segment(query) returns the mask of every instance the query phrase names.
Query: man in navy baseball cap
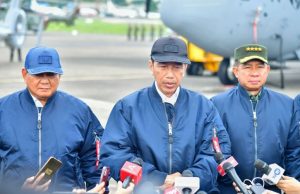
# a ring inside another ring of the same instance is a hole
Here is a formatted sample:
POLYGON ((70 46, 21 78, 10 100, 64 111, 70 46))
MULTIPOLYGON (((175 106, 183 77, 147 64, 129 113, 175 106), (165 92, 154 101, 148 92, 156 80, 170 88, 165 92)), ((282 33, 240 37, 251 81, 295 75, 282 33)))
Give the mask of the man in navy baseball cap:
POLYGON ((136 185, 134 193, 140 194, 145 194, 145 189, 143 186, 149 181, 153 183, 153 187, 164 190, 173 186, 177 177, 181 177, 183 172, 187 170, 191 172, 195 177, 199 177, 201 181, 201 189, 209 193, 213 193, 217 190, 216 185, 217 169, 216 164, 211 147, 211 132, 213 128, 217 128, 217 133, 220 139, 223 154, 229 155, 230 151, 229 137, 223 125, 220 117, 212 102, 197 92, 185 88, 181 86, 187 66, 190 62, 187 56, 187 47, 184 41, 176 37, 162 37, 155 41, 152 47, 148 66, 154 78, 152 85, 139 90, 119 100, 111 111, 102 139, 101 146, 101 161, 104 166, 110 166, 111 172, 111 176, 116 180, 120 179, 120 170, 125 161, 133 161, 137 158, 143 159, 143 177, 139 185, 136 185), (154 136, 156 138, 148 138, 154 136))

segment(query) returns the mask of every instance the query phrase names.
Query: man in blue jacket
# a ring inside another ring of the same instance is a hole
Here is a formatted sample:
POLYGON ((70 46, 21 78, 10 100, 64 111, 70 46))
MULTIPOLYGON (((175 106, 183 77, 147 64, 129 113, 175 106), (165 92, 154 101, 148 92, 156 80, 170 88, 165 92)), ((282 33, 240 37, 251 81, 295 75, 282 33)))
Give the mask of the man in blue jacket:
POLYGON ((230 146, 228 135, 216 110, 211 102, 203 96, 181 87, 180 85, 187 66, 190 62, 187 56, 187 49, 185 43, 180 39, 172 37, 165 37, 157 40, 152 47, 151 56, 148 65, 154 77, 155 81, 152 86, 142 89, 131 94, 118 101, 114 107, 108 120, 106 128, 103 135, 101 154, 101 163, 111 167, 111 175, 116 180, 120 180, 120 170, 125 161, 132 161, 140 157, 143 161, 142 170, 143 168, 142 182, 152 182, 155 186, 159 186, 163 189, 173 185, 176 177, 180 177, 183 170, 190 170, 195 177, 200 177, 201 189, 211 193, 217 192, 216 184, 217 174, 217 165, 214 159, 211 143, 213 135, 213 128, 217 129, 217 133, 219 137, 222 149, 225 153, 230 154, 230 146))
MULTIPOLYGON (((219 112, 230 138, 232 147, 231 148, 232 154, 239 163, 236 169, 238 174, 242 180, 247 179, 251 179, 263 175, 255 169, 254 163, 258 158, 269 164, 276 163, 286 169, 286 174, 300 179, 300 142, 299 129, 290 127, 293 113, 293 100, 289 97, 266 88, 265 85, 270 69, 268 62, 267 50, 264 46, 256 44, 249 44, 237 48, 234 53, 235 63, 233 71, 238 80, 239 84, 235 87, 226 92, 213 97, 212 100, 219 112)), ((220 190, 222 194, 236 193, 231 184, 220 182, 220 190)))
POLYGON ((46 191, 71 191, 75 187, 91 189, 98 193, 104 186, 97 185, 101 171, 99 167, 99 155, 96 154, 99 149, 98 142, 103 132, 103 128, 89 107, 82 101, 68 94, 57 90, 60 80, 61 75, 63 74, 58 53, 55 49, 44 47, 37 47, 30 50, 26 57, 25 66, 22 70, 22 76, 28 88, 7 96, 0 99, 0 179, 2 184, 9 184, 17 190, 22 187, 23 190, 46 191), (52 156, 62 161, 62 166, 57 173, 53 176, 51 180, 43 184, 38 183, 46 175, 44 174, 34 179, 34 176, 47 160, 52 156))

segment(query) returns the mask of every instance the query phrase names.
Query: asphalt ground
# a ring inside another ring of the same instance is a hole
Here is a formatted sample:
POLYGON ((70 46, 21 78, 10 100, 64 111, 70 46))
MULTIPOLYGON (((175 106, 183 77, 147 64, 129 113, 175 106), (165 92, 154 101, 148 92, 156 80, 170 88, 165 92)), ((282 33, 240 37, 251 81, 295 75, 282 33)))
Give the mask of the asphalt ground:
MULTIPOLYGON (((107 118, 112 107, 116 101, 136 90, 152 84, 153 80, 152 76, 147 67, 147 63, 152 43, 148 38, 146 41, 127 41, 126 37, 120 36, 80 34, 75 36, 69 33, 44 33, 42 39, 42 45, 44 45, 56 48, 60 54, 64 72, 59 89, 65 91, 82 99, 87 102, 95 112, 103 125, 105 125, 107 118)), ((0 97, 1 97, 25 87, 21 75, 21 69, 24 63, 14 62, 9 64, 9 50, 5 47, 0 45, 0 97)), ((279 71, 273 71, 271 72, 267 86, 294 98, 300 91, 300 62, 287 62, 288 68, 284 70, 285 74, 285 89, 278 88, 279 82, 279 71)), ((196 91, 203 94, 209 98, 232 87, 230 86, 224 86, 219 82, 218 78, 207 73, 203 76, 185 76, 182 86, 196 91)), ((23 59, 30 48, 34 46, 37 39, 33 36, 28 36, 23 49, 23 59)))
MULTIPOLYGON (((87 103, 92 109, 101 122, 104 127, 111 109, 117 100, 141 88, 151 85, 153 82, 153 78, 147 67, 147 63, 153 41, 147 40, 143 42, 139 41, 127 41, 125 36, 78 34, 75 36, 69 33, 44 33, 42 39, 42 45, 44 45, 56 48, 60 54, 62 64, 64 71, 59 89, 78 97, 87 103)), ((0 97, 4 96, 16 91, 24 88, 25 86, 21 76, 21 69, 23 66, 23 62, 9 62, 9 50, 1 44, 0 49, 0 97)), ((288 68, 284 70, 285 74, 285 89, 279 89, 279 71, 271 72, 267 86, 294 98, 300 91, 300 62, 287 62, 288 68)), ((218 78, 206 73, 203 77, 195 76, 185 76, 182 86, 198 92, 209 98, 232 87, 233 86, 224 86, 219 82, 218 78)), ((28 36, 23 49, 23 59, 30 48, 34 46, 37 39, 33 36, 28 36)))

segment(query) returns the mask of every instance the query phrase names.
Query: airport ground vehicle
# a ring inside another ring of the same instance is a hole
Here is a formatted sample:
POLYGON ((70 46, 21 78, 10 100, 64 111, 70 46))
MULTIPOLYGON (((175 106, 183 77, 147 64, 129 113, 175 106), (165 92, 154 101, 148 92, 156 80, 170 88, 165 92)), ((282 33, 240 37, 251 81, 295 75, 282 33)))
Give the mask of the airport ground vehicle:
POLYGON ((213 75, 217 75, 219 68, 220 63, 223 59, 224 58, 220 56, 206 51, 204 49, 200 48, 191 42, 184 38, 182 39, 187 43, 188 52, 188 56, 191 62, 187 69, 187 74, 190 75, 198 75, 202 76, 204 72, 205 71, 209 71, 213 75))

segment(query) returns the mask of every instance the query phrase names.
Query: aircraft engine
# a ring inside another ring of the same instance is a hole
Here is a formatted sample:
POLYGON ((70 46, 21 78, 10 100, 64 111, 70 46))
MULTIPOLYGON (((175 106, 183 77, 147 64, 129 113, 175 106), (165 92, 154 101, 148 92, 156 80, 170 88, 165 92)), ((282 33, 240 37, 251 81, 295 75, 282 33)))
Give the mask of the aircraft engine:
POLYGON ((8 47, 16 49, 17 48, 21 48, 25 40, 25 38, 27 30, 27 20, 25 12, 23 10, 19 10, 14 14, 13 13, 9 19, 12 21, 8 23, 10 23, 10 28, 12 33, 6 37, 5 42, 8 47))

